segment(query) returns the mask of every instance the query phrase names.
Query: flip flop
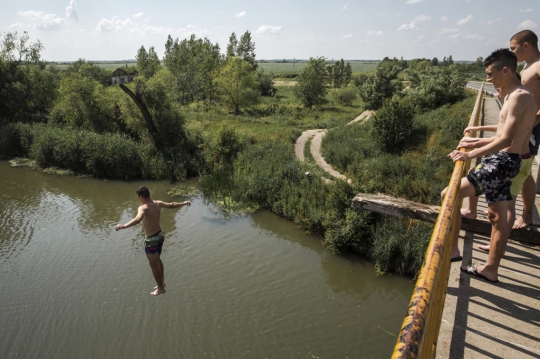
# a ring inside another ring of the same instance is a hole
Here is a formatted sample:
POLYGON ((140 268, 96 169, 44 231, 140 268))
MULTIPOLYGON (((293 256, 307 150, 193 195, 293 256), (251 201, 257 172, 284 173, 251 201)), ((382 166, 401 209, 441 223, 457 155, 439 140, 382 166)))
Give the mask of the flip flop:
POLYGON ((476 277, 481 278, 489 282, 493 283, 497 283, 499 281, 497 280, 494 281, 489 279, 483 275, 479 273, 476 266, 461 266, 460 269, 462 272, 470 275, 476 277))
POLYGON ((459 257, 451 258, 451 262, 459 262, 463 260, 463 257, 461 256, 457 256, 459 257))

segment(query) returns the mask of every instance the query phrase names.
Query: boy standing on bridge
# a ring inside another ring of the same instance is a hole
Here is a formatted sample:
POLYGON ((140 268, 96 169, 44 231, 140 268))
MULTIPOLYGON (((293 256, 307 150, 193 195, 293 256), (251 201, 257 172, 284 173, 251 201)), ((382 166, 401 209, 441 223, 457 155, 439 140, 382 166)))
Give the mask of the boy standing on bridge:
MULTIPOLYGON (((538 107, 540 108, 540 52, 538 48, 538 37, 532 30, 524 30, 515 34, 510 41, 510 48, 516 55, 518 62, 527 62, 521 72, 521 83, 534 95, 538 107)), ((533 220, 533 210, 536 193, 536 186, 530 170, 524 181, 521 191, 523 203, 523 211, 521 217, 516 220, 513 226, 514 229, 524 228, 532 224, 533 220)), ((540 143, 540 111, 537 113, 536 124, 533 129, 530 137, 529 150, 533 157, 537 155, 540 143)))
MULTIPOLYGON (((512 198, 510 191, 511 179, 517 175, 521 166, 522 146, 536 119, 536 103, 534 97, 519 81, 516 75, 517 61, 516 55, 508 49, 501 49, 495 51, 483 61, 486 69, 486 81, 492 82, 495 88, 499 88, 506 94, 504 104, 500 112, 497 130, 494 139, 473 138, 465 137, 461 140, 456 150, 448 155, 454 162, 460 160, 465 161, 486 156, 475 170, 461 180, 459 194, 460 198, 468 197, 485 193, 488 204, 488 216, 492 226, 490 242, 491 249, 486 264, 480 267, 468 266, 462 266, 461 271, 480 277, 492 282, 498 282, 498 269, 511 229, 511 225, 507 219, 508 206, 512 198), (460 152, 459 148, 475 148, 468 152, 460 152)), ((459 230, 456 230, 452 252, 452 258, 459 258, 458 244, 459 230)), ((461 216, 457 216, 456 229, 461 228, 461 216)), ((446 193, 446 189, 441 194, 442 198, 446 193)))

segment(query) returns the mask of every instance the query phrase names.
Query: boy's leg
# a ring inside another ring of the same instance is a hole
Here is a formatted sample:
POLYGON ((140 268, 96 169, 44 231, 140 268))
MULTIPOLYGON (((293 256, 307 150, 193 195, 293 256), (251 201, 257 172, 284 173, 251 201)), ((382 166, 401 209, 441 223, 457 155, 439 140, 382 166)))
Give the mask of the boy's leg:
POLYGON ((533 218, 533 210, 536 192, 536 185, 532 175, 529 175, 523 184, 521 191, 522 198, 523 204, 523 211, 521 217, 517 219, 513 225, 513 229, 525 228, 532 224, 533 218))
POLYGON ((477 272, 491 281, 498 281, 498 268, 506 247, 511 228, 507 218, 507 212, 510 201, 501 201, 499 202, 493 202, 488 205, 488 216, 492 224, 492 231, 490 239, 490 251, 485 265, 477 267, 477 272))
MULTIPOLYGON (((512 230, 512 226, 514 222, 516 213, 515 208, 517 197, 515 196, 514 195, 512 201, 509 202, 507 213, 508 233, 508 239, 512 230)), ((488 245, 478 245, 478 248, 486 252, 489 252, 490 248, 490 247, 489 243, 488 245)))
MULTIPOLYGON (((476 193, 476 190, 466 177, 463 177, 461 180, 459 193, 458 194, 458 200, 467 197, 475 197, 476 193)), ((456 219, 456 228, 452 245, 452 249, 451 258, 454 259, 460 257, 460 252, 458 246, 458 241, 460 229, 461 228, 462 216, 458 215, 456 219)), ((447 191, 446 187, 441 194, 441 199, 443 199, 447 191)))
POLYGON ((158 295, 166 292, 164 286, 163 287, 164 281, 162 269, 162 262, 160 266, 159 262, 161 262, 159 253, 151 254, 146 253, 152 272, 157 285, 157 287, 154 292, 149 293, 153 295, 158 295))

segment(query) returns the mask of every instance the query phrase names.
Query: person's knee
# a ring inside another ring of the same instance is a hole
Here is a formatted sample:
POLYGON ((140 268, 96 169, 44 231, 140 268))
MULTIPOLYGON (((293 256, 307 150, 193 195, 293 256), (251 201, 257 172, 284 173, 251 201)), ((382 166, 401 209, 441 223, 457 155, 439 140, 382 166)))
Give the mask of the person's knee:
POLYGON ((497 224, 500 218, 500 214, 494 210, 492 208, 488 207, 487 214, 488 218, 492 225, 497 224))

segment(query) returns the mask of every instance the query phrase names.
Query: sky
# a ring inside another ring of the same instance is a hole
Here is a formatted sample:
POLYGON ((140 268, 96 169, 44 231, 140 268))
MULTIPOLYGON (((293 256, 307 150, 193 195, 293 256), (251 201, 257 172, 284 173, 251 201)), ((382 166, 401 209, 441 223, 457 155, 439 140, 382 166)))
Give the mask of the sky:
POLYGON ((257 59, 307 59, 314 57, 351 60, 393 58, 442 58, 452 55, 454 60, 475 60, 480 56, 485 57, 498 48, 507 47, 511 36, 521 30, 528 29, 540 33, 540 0, 380 0, 376 1, 288 0, 259 1, 253 0, 130 0, 20 0, 3 2, 0 6, 0 33, 15 32, 21 34, 27 30, 31 42, 41 41, 45 48, 41 57, 48 61, 74 61, 80 58, 95 61, 134 59, 139 48, 143 45, 147 50, 153 46, 161 59, 168 35, 180 40, 188 38, 193 34, 198 38, 205 38, 220 45, 221 51, 225 52, 229 37, 234 32, 238 38, 247 31, 251 32, 257 59))

